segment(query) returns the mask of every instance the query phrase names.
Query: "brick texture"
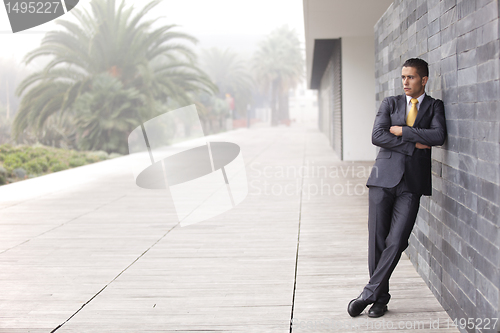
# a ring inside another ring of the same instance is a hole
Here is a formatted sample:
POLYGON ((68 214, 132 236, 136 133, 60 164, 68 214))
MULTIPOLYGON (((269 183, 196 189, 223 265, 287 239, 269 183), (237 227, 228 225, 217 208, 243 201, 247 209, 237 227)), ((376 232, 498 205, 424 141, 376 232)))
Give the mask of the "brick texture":
MULTIPOLYGON (((447 119, 448 137, 443 147, 434 147, 432 153, 433 193, 432 197, 422 197, 420 210, 407 253, 419 273, 453 319, 472 318, 477 321, 500 317, 500 134, 500 51, 499 0, 395 0, 375 26, 376 90, 377 110, 384 97, 403 93, 400 77, 401 66, 407 58, 418 57, 428 61, 430 72, 426 92, 433 97, 443 99, 447 119)), ((494 328, 460 328, 460 332, 498 332, 500 328, 499 324, 494 328)))

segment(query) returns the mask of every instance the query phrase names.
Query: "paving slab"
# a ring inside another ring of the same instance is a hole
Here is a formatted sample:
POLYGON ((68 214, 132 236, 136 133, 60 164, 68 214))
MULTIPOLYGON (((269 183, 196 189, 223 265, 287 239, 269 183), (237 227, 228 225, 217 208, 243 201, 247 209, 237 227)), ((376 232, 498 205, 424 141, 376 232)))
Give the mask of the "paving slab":
POLYGON ((457 331, 446 326, 450 319, 405 256, 391 279, 392 298, 388 313, 382 318, 368 320, 366 314, 351 319, 346 311, 347 303, 360 292, 368 277, 367 262, 367 190, 365 184, 372 162, 344 162, 339 160, 329 145, 325 136, 316 129, 293 126, 289 127, 241 129, 209 137, 212 141, 227 141, 239 144, 245 162, 249 193, 244 201, 229 211, 201 222, 183 227, 179 223, 169 190, 149 190, 136 187, 131 169, 132 157, 126 156, 0 187, 0 333, 35 332, 232 332, 348 331, 357 330, 385 332, 389 329, 408 331, 410 323, 427 325, 420 332, 457 331))

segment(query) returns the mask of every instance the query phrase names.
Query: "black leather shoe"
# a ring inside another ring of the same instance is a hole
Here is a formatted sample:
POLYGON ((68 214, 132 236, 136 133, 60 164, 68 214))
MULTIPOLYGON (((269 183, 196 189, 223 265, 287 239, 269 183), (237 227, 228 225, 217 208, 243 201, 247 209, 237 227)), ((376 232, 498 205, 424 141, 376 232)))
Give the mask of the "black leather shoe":
POLYGON ((375 302, 371 308, 369 309, 368 314, 369 317, 374 318, 380 317, 382 316, 388 311, 387 304, 375 302))
POLYGON ((350 301, 347 311, 351 317, 355 317, 361 314, 363 311, 371 302, 367 301, 362 298, 362 294, 360 294, 357 298, 350 301))

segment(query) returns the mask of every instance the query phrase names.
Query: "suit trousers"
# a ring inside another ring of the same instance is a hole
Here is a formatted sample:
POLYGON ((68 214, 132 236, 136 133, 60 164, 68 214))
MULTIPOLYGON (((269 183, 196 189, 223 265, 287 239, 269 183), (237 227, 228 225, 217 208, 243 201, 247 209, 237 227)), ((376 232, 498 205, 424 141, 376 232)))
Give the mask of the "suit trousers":
POLYGON ((368 258, 370 279, 368 283, 364 288, 362 293, 363 299, 373 302, 388 303, 390 298, 389 289, 389 279, 397 264, 403 251, 407 248, 410 235, 414 226, 419 207, 421 194, 409 192, 405 182, 405 177, 403 176, 401 181, 393 188, 388 188, 369 186, 369 214, 368 218, 369 238, 369 253, 368 258))

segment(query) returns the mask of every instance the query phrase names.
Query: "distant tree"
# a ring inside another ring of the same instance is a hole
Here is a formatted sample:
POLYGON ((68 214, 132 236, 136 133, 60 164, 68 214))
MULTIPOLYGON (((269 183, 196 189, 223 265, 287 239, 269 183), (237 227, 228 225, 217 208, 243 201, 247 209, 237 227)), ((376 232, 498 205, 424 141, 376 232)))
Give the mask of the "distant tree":
POLYGON ((202 92, 195 96, 196 102, 195 102, 205 134, 211 134, 220 132, 226 129, 225 121, 230 118, 230 110, 229 105, 226 100, 221 98, 216 95, 202 92))
POLYGON ((237 53, 233 52, 228 49, 224 50, 217 48, 211 48, 202 52, 200 58, 200 64, 203 70, 208 74, 211 79, 217 86, 219 91, 217 96, 222 99, 226 99, 226 94, 230 94, 234 98, 236 111, 241 117, 246 115, 247 104, 251 103, 254 82, 245 61, 241 59, 237 53))
POLYGON ((6 107, 0 104, 0 144, 7 143, 11 142, 10 133, 10 129, 12 121, 12 118, 7 118, 7 111, 6 107))
POLYGON ((272 116, 272 125, 277 125, 280 121, 289 120, 288 101, 288 96, 289 90, 294 88, 303 76, 304 62, 297 33, 286 26, 284 26, 272 32, 265 40, 261 42, 253 58, 253 67, 256 80, 260 85, 262 90, 266 92, 270 95, 271 110, 272 116))
POLYGON ((158 105, 169 103, 183 105, 191 103, 190 93, 199 91, 214 92, 216 88, 207 76, 196 66, 196 56, 186 43, 196 43, 195 38, 187 34, 172 30, 176 25, 164 25, 153 29, 153 25, 158 19, 143 21, 143 17, 162 1, 155 0, 148 3, 135 16, 133 7, 126 7, 123 0, 117 9, 114 0, 91 0, 91 12, 74 8, 71 12, 79 23, 62 20, 56 21, 64 30, 48 32, 39 47, 25 56, 26 64, 41 56, 52 56, 53 60, 42 70, 29 76, 18 86, 17 94, 23 97, 13 125, 13 133, 16 137, 26 131, 33 131, 42 142, 47 136, 47 130, 54 131, 54 127, 59 127, 60 136, 51 140, 69 140, 69 144, 79 148, 105 149, 109 152, 117 149, 122 152, 127 140, 126 133, 160 112, 158 105), (111 103, 99 89, 104 89, 110 93, 111 103))
POLYGON ((9 109, 10 114, 8 115, 13 117, 17 109, 19 104, 19 100, 15 94, 16 87, 29 73, 28 69, 26 69, 24 65, 19 64, 14 58, 0 58, 0 105, 9 106, 10 110, 9 109))
POLYGON ((116 78, 106 73, 98 75, 93 81, 92 89, 78 97, 75 102, 73 108, 76 112, 74 118, 74 124, 77 129, 79 139, 79 147, 84 150, 103 150, 109 152, 117 152, 125 155, 128 151, 127 141, 122 138, 127 138, 131 128, 137 127, 136 110, 140 109, 145 106, 144 96, 136 88, 132 88, 125 89, 122 82, 116 78))

